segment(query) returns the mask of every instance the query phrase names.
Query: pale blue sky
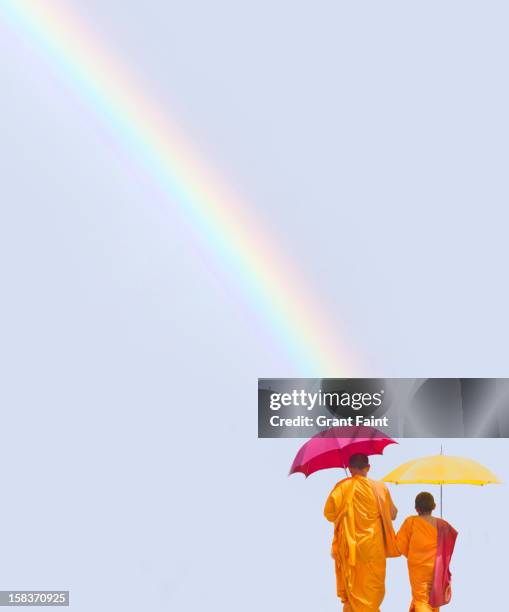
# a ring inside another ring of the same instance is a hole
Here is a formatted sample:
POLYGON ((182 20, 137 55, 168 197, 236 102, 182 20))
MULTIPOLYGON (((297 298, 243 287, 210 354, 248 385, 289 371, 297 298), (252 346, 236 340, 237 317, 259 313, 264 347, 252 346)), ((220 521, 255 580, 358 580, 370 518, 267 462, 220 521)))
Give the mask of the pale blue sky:
MULTIPOLYGON (((256 440, 256 380, 258 376, 303 376, 236 289, 183 224, 174 202, 163 200, 147 178, 41 56, 12 33, 0 17, 1 143, 0 257, 2 273, 1 338, 4 491, 1 566, 2 588, 70 588, 76 611, 247 610, 337 610, 328 552, 330 532, 320 512, 335 475, 323 474, 307 481, 286 477, 298 440, 256 440)), ((508 340, 507 233, 508 90, 505 82, 508 8, 505 2, 363 2, 192 2, 67 1, 133 71, 223 177, 260 212, 298 268, 345 327, 344 351, 360 355, 369 376, 505 376, 508 340)), ((449 610, 475 610, 501 598, 507 534, 493 529, 504 522, 509 494, 504 486, 476 490, 456 489, 447 494, 447 517, 461 529, 455 568, 455 598, 449 610), (480 563, 489 550, 495 555, 493 564, 480 563)), ((506 441, 451 441, 451 450, 482 460, 507 481, 506 441)), ((394 562, 385 611, 406 609, 403 562, 394 562)), ((380 473, 410 455, 433 452, 434 441, 410 441, 380 460, 380 473)), ((401 489, 396 498, 403 512, 415 491, 401 489)))

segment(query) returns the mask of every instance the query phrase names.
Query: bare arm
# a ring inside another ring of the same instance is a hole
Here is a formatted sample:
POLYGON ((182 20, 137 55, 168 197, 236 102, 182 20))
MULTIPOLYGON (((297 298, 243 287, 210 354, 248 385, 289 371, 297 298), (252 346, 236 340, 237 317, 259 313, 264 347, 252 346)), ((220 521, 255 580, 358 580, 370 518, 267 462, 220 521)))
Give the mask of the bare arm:
POLYGON ((391 506, 390 511, 391 517, 393 521, 396 519, 398 513, 398 509, 397 508, 391 500, 391 506))

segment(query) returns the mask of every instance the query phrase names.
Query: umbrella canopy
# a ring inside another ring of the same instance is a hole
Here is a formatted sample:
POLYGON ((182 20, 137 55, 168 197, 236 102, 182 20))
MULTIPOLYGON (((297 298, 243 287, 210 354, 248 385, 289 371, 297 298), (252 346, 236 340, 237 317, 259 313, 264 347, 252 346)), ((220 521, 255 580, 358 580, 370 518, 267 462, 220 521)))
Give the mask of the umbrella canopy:
POLYGON ((424 457, 412 460, 403 464, 384 477, 382 481, 397 484, 440 484, 440 512, 443 516, 443 495, 442 484, 464 484, 475 485, 500 484, 499 480, 488 468, 473 460, 466 458, 441 454, 433 456, 424 457))
POLYGON ((476 485, 499 484, 498 478, 486 467, 471 459, 440 454, 433 456, 418 458, 403 464, 384 477, 382 481, 398 484, 465 484, 476 485))
POLYGON ((314 436, 301 447, 296 455, 290 470, 290 474, 300 472, 307 476, 319 470, 331 468, 346 468, 351 454, 362 453, 366 455, 382 454, 386 446, 397 443, 375 428, 367 426, 351 426, 349 427, 334 427, 319 433, 314 436))

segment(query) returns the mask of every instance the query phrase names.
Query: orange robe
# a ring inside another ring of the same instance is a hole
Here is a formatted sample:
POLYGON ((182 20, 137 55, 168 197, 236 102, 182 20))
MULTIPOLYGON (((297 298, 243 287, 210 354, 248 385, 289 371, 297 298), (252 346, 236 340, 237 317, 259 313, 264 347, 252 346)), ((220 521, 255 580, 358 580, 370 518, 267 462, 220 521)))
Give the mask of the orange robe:
POLYGON ((344 612, 379 612, 385 593, 386 557, 400 554, 395 549, 395 539, 389 514, 394 507, 388 491, 383 483, 377 483, 363 476, 355 476, 339 482, 328 497, 324 510, 325 517, 335 525, 332 555, 335 561, 337 593, 342 602, 344 612))
POLYGON ((397 537, 398 546, 402 554, 407 558, 409 575, 412 591, 412 600, 409 612, 438 612, 439 608, 430 606, 429 600, 433 579, 437 547, 437 528, 425 519, 418 516, 410 516, 404 522, 398 532, 397 537))

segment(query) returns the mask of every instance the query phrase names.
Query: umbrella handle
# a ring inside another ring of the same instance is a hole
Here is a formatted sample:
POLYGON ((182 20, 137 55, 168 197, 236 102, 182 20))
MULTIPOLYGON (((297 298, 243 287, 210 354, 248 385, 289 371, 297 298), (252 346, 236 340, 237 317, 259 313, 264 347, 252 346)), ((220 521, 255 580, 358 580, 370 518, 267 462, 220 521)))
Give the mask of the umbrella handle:
POLYGON ((343 452, 342 448, 340 446, 339 450, 340 454, 343 464, 343 468, 345 472, 346 477, 348 478, 348 474, 344 459, 343 452))
MULTIPOLYGON (((443 517, 443 486, 444 485, 440 484, 440 515, 442 519, 443 517)), ((444 455, 443 449, 443 445, 441 445, 441 449, 440 454, 443 455, 444 455)))

